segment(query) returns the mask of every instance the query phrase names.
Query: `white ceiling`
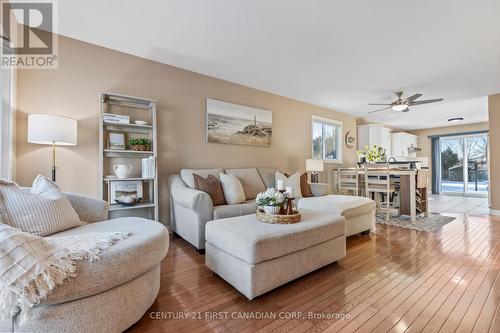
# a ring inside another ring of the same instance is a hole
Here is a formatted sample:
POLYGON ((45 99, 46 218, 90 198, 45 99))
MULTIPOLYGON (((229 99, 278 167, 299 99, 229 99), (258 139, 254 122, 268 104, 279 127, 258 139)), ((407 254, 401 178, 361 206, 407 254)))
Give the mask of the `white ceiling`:
POLYGON ((487 95, 500 92, 500 0, 419 0, 356 0, 170 0, 166 1, 108 0, 65 1, 59 1, 59 30, 61 34, 81 40, 296 99, 404 129, 412 129, 445 126, 449 117, 463 116, 467 122, 487 121, 487 95), (403 88, 408 94, 424 93, 423 99, 443 97, 445 101, 436 105, 415 107, 405 115, 387 111, 367 117, 367 113, 377 108, 367 106, 369 102, 382 103, 394 100, 393 92, 403 88))

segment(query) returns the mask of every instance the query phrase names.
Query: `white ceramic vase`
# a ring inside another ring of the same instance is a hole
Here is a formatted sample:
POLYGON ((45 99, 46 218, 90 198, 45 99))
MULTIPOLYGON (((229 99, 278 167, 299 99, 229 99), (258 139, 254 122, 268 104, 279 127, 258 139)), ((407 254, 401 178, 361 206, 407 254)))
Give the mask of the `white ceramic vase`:
POLYGON ((120 165, 114 165, 113 168, 115 173, 118 178, 127 178, 130 176, 133 169, 132 165, 118 164, 120 165))

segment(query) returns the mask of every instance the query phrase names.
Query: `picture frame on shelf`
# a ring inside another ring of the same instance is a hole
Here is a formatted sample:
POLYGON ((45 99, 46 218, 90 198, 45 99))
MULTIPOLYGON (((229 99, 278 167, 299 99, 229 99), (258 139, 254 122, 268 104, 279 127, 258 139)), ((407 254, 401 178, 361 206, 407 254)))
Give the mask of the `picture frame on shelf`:
POLYGON ((110 132, 109 135, 108 144, 108 148, 114 150, 125 150, 126 148, 126 140, 125 133, 114 132, 110 132))
POLYGON ((115 204, 117 199, 121 201, 120 198, 128 196, 135 196, 138 202, 141 202, 143 198, 143 186, 142 181, 121 181, 117 182, 110 182, 110 203, 115 204))

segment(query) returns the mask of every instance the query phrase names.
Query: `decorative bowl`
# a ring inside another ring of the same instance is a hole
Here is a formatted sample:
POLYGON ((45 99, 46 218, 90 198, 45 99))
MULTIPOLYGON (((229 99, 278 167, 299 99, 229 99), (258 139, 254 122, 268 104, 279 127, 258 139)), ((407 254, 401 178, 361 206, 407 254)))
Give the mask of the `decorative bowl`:
POLYGON ((294 211, 292 215, 287 215, 269 214, 265 212, 261 209, 257 209, 256 216, 258 220, 264 223, 273 224, 290 224, 299 223, 301 219, 301 215, 299 211, 294 211))
POLYGON ((130 207, 128 206, 133 206, 139 201, 136 199, 132 200, 134 201, 128 202, 121 201, 117 199, 115 199, 115 202, 123 206, 130 207))

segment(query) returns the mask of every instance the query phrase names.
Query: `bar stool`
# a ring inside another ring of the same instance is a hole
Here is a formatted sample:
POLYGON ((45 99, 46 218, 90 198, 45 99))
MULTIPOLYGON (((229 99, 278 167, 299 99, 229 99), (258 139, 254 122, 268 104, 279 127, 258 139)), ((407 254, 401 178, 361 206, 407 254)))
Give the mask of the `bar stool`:
POLYGON ((352 192, 354 196, 359 196, 359 170, 358 166, 354 167, 346 167, 337 169, 337 175, 338 179, 337 181, 339 193, 344 194, 350 195, 352 192))
POLYGON ((391 183, 390 172, 390 164, 383 164, 371 165, 365 164, 364 169, 365 188, 365 192, 366 197, 370 197, 372 192, 376 194, 374 195, 384 196, 386 200, 376 200, 378 203, 378 207, 382 209, 382 206, 385 206, 386 216, 386 220, 389 220, 391 207, 395 207, 395 205, 391 203, 391 197, 396 191, 395 185, 391 183))

